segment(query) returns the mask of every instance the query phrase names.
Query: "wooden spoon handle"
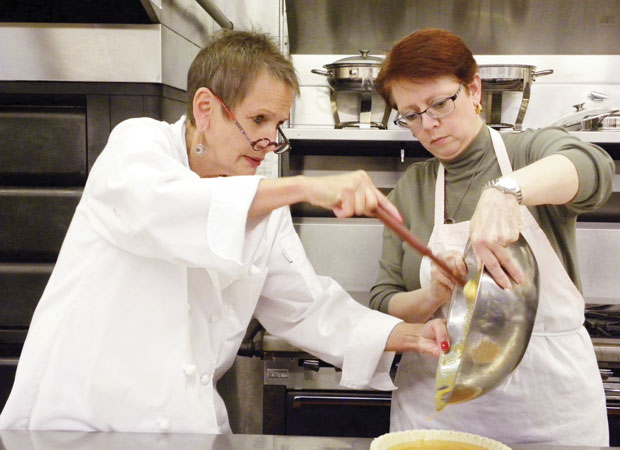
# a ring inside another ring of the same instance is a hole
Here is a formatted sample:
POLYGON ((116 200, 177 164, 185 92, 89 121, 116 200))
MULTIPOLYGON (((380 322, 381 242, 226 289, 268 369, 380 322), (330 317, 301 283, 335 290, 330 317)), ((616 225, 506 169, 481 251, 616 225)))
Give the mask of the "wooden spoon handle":
POLYGON ((465 286, 465 280, 456 274, 441 260, 437 258, 427 246, 420 241, 405 227, 401 224, 380 205, 375 211, 376 217, 399 236, 406 242, 423 255, 428 257, 442 268, 447 275, 456 283, 461 286, 465 286))

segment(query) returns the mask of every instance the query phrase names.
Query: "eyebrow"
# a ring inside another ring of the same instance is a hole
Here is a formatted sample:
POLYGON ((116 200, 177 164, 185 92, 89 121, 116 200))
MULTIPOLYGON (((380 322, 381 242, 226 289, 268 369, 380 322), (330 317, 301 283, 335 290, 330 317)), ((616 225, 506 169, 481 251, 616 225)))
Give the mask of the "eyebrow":
MULTIPOLYGON (((454 94, 445 94, 447 95, 443 95, 435 97, 430 97, 433 99, 431 100, 425 100, 426 102, 426 107, 424 108, 420 108, 416 106, 415 107, 415 108, 411 105, 408 106, 413 109, 417 109, 417 111, 411 111, 417 113, 429 107, 434 103, 438 101, 444 99, 449 98, 454 94)), ((411 112, 407 112, 409 113, 403 113, 406 114, 411 114, 411 112)))

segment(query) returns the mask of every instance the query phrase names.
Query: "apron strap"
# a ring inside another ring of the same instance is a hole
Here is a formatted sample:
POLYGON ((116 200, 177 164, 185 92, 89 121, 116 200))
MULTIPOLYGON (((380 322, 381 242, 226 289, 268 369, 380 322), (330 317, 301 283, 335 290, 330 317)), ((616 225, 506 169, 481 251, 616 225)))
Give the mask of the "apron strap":
POLYGON ((435 191, 435 200, 434 223, 436 225, 445 223, 445 169, 440 161, 437 176, 435 191))
POLYGON ((506 175, 512 173, 512 167, 506 151, 504 142, 499 132, 492 128, 488 127, 493 145, 492 146, 494 150, 497 160, 499 164, 502 175, 506 175))

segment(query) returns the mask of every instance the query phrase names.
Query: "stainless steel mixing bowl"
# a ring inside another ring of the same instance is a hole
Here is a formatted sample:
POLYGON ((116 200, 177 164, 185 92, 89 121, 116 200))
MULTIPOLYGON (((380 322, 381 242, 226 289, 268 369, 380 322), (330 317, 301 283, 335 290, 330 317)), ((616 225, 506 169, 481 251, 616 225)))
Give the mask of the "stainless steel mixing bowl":
POLYGON ((447 320, 447 327, 451 340, 451 350, 440 357, 436 374, 436 393, 435 402, 437 411, 441 410, 449 403, 459 403, 473 399, 496 387, 517 367, 527 348, 535 320, 539 294, 539 278, 536 260, 530 247, 522 236, 508 248, 524 272, 527 281, 508 290, 499 287, 486 270, 477 271, 471 246, 466 246, 465 261, 468 267, 467 280, 477 284, 476 297, 470 296, 469 300, 460 286, 455 287, 451 300, 447 320))

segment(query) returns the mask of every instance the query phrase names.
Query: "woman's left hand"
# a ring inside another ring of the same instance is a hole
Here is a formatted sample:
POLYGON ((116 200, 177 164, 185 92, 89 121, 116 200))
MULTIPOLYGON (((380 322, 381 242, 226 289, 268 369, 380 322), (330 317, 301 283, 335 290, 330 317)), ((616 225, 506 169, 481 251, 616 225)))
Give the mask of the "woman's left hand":
POLYGON ((518 202, 513 195, 504 193, 496 189, 489 188, 483 190, 470 223, 470 239, 478 267, 483 264, 498 285, 509 290, 512 286, 511 278, 518 283, 525 283, 525 277, 517 262, 511 255, 507 247, 514 242, 518 240, 520 231, 520 211, 518 202))
POLYGON ((402 322, 396 325, 389 336, 384 350, 397 352, 412 351, 432 356, 439 357, 442 351, 448 351, 450 347, 450 341, 445 322, 443 319, 434 319, 422 324, 414 324, 402 322))

